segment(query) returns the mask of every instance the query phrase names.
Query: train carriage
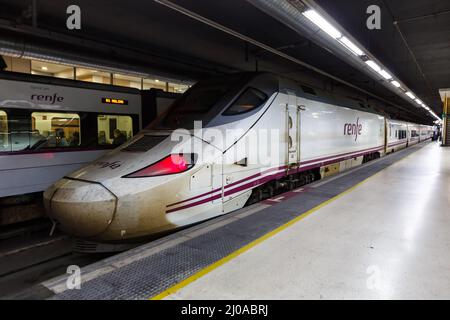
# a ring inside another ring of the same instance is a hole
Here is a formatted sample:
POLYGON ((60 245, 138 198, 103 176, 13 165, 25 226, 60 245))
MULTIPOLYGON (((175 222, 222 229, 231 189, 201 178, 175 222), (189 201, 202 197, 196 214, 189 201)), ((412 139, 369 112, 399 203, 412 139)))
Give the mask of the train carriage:
POLYGON ((42 192, 57 180, 100 157, 120 144, 131 138, 157 115, 158 107, 163 109, 173 101, 178 94, 172 94, 151 90, 144 93, 136 89, 40 76, 33 76, 2 71, 0 75, 0 197, 19 196, 30 193, 42 192))
POLYGON ((328 175, 348 169, 384 155, 389 143, 405 143, 405 139, 419 137, 419 125, 388 120, 367 106, 363 108, 350 99, 339 99, 319 90, 287 81, 275 75, 263 73, 245 73, 226 76, 196 84, 174 103, 167 113, 160 117, 126 144, 91 164, 65 177, 46 191, 44 197, 49 216, 68 232, 77 236, 97 241, 120 241, 138 238, 188 225, 241 208, 246 204, 272 196, 278 192, 295 188, 328 175), (195 120, 201 121, 202 127, 196 126, 195 120), (395 130, 398 135, 389 137, 395 130))
POLYGON ((411 123, 408 123, 408 146, 411 146, 416 144, 420 142, 420 125, 411 123))
POLYGON ((420 130, 420 140, 421 142, 425 141, 430 140, 433 138, 434 134, 434 130, 433 126, 423 125, 421 125, 419 126, 420 130))
POLYGON ((397 151, 406 148, 408 144, 408 123, 403 121, 387 119, 387 143, 386 152, 389 153, 397 151))

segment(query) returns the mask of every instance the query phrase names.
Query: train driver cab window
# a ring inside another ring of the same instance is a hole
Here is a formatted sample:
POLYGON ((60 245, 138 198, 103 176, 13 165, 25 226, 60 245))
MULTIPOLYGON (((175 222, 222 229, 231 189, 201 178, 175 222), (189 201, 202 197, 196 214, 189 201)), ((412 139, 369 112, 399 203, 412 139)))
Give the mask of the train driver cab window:
POLYGON ((226 116, 231 115, 236 115, 249 112, 261 106, 268 98, 266 94, 256 89, 252 88, 249 88, 244 91, 236 101, 228 108, 222 113, 226 116))
POLYGON ((124 143, 133 137, 133 122, 131 116, 113 115, 98 115, 97 119, 98 127, 98 145, 111 145, 118 146, 124 143))
POLYGON ((78 114, 45 112, 33 112, 31 116, 32 118, 30 138, 30 149, 51 148, 79 147, 81 143, 80 126, 80 118, 78 114))
POLYGON ((0 110, 0 152, 8 151, 9 149, 8 129, 8 120, 6 112, 2 110, 0 110))

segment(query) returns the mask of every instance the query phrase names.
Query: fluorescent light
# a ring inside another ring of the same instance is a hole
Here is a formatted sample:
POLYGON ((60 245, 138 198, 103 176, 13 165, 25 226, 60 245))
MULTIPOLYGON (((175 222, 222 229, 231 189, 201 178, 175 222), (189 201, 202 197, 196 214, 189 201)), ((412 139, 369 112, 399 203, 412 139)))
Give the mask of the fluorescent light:
POLYGON ((412 99, 415 99, 415 96, 409 91, 408 90, 405 94, 412 99))
POLYGON ((398 88, 401 86, 399 82, 394 80, 394 81, 391 82, 391 84, 398 88))
POLYGON ((388 80, 393 78, 392 77, 387 71, 383 70, 382 70, 378 73, 381 75, 386 79, 388 80))
POLYGON ((353 53, 358 56, 360 56, 364 55, 364 52, 360 49, 353 43, 347 38, 345 37, 343 37, 339 39, 340 42, 344 44, 344 46, 348 49, 353 53))
POLYGON ((366 64, 370 66, 368 67, 370 67, 377 72, 380 72, 381 70, 381 69, 374 61, 370 60, 366 61, 366 64))
POLYGON ((303 11, 303 15, 316 25, 323 31, 332 37, 336 39, 341 37, 343 35, 329 23, 315 11, 313 10, 308 10, 304 12, 303 11))
POLYGON ((422 104, 421 100, 417 99, 415 99, 415 102, 420 105, 422 104))

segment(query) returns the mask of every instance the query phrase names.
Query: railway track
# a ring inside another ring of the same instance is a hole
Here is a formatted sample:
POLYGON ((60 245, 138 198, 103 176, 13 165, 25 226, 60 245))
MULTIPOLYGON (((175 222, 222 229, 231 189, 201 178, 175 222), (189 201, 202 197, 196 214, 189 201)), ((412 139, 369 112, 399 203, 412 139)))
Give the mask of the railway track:
POLYGON ((17 226, 16 228, 10 228, 0 231, 0 299, 8 299, 13 298, 22 291, 38 283, 58 275, 65 273, 69 265, 77 265, 81 267, 99 260, 105 258, 106 254, 98 255, 87 255, 77 254, 72 252, 72 238, 57 231, 54 236, 49 236, 50 224, 41 221, 30 224, 17 226))

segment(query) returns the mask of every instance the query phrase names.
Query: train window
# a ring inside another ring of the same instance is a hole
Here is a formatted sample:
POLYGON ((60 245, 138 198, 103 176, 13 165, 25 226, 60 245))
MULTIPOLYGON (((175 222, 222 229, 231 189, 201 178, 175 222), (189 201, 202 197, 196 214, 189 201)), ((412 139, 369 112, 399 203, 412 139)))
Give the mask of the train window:
POLYGON ((235 115, 245 113, 253 110, 257 108, 263 104, 268 98, 266 94, 256 89, 252 88, 249 88, 244 91, 236 101, 228 108, 223 113, 224 116, 231 115, 235 115))
POLYGON ((0 152, 3 151, 7 151, 9 147, 8 130, 8 118, 6 112, 2 110, 0 110, 0 152))
POLYGON ((193 128, 194 121, 204 121, 208 119, 208 114, 211 110, 230 89, 232 85, 229 83, 205 84, 200 83, 191 88, 182 96, 178 99, 168 108, 168 113, 156 123, 155 128, 169 128, 173 129, 180 128, 193 128))
POLYGON ((202 121, 203 126, 208 126, 211 120, 218 115, 224 104, 229 101, 230 96, 234 96, 234 92, 238 90, 242 85, 242 81, 247 79, 248 75, 239 74, 235 74, 216 79, 211 79, 205 82, 201 81, 197 83, 186 91, 182 96, 174 101, 168 109, 166 113, 150 124, 147 129, 176 129, 180 128, 189 129, 194 129, 194 121, 202 121))
POLYGON ((45 112, 32 112, 31 119, 30 148, 32 149, 70 147, 77 147, 81 145, 80 124, 80 118, 78 114, 45 112))
POLYGON ((133 122, 131 116, 113 115, 98 115, 97 119, 98 127, 98 145, 120 145, 132 138, 133 134, 133 122))

